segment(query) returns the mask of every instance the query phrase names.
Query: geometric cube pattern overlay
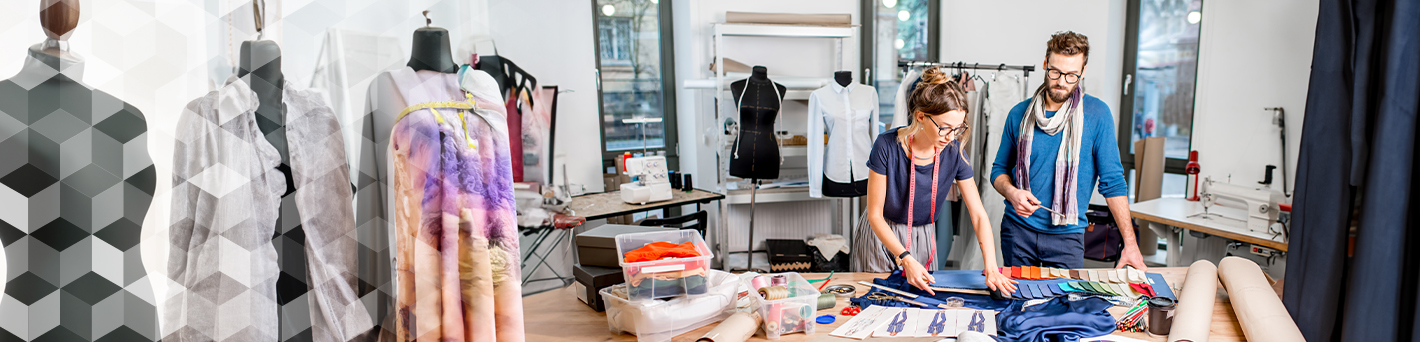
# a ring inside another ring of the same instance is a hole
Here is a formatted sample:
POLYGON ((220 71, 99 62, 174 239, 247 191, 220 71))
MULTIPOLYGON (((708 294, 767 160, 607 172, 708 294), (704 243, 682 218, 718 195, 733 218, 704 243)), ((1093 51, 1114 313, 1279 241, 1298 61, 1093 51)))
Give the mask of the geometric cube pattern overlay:
POLYGON ((19 75, 0 82, 0 185, 0 241, 6 254, 5 292, 0 298, 0 341, 157 341, 156 301, 138 247, 143 220, 152 199, 155 183, 154 166, 147 152, 147 124, 142 113, 128 103, 78 82, 82 63, 41 52, 35 45, 19 75))
POLYGON ((164 340, 193 341, 351 341, 368 332, 371 325, 364 303, 359 300, 355 269, 357 261, 349 178, 340 126, 333 113, 315 94, 296 90, 288 83, 283 87, 284 121, 268 131, 255 111, 260 100, 247 84, 256 81, 244 76, 189 104, 179 125, 175 150, 172 227, 168 274, 180 289, 165 301, 164 340), (281 155, 267 139, 277 129, 284 131, 291 162, 289 167, 281 163, 281 155))

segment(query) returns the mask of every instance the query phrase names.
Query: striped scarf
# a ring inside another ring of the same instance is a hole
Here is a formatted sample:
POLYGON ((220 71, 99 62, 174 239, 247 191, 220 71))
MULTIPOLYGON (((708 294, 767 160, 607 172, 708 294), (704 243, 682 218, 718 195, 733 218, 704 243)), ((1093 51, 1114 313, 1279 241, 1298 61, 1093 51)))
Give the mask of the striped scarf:
POLYGON ((1029 174, 1031 146, 1036 127, 1052 136, 1064 132, 1056 161, 1055 170, 1054 195, 1049 207, 1064 215, 1051 214, 1051 225, 1077 225, 1079 215, 1077 201, 1078 168, 1081 154, 1082 138, 1084 129, 1083 106, 1083 85, 1076 87, 1055 117, 1047 118, 1045 107, 1048 87, 1044 86, 1038 89, 1021 121, 1016 152, 1017 156, 1014 181, 1016 187, 1027 191, 1031 191, 1029 174))

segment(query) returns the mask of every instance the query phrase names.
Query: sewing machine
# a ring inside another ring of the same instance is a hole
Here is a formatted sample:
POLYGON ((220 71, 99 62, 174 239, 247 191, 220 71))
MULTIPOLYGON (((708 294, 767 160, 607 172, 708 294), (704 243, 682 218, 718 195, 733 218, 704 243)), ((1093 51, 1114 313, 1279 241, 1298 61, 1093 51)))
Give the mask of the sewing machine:
POLYGON ((620 184, 620 193, 623 201, 627 203, 640 204, 670 200, 673 197, 665 157, 661 156, 643 157, 625 159, 626 174, 632 178, 632 182, 620 184))
POLYGON ((1277 222, 1280 211, 1279 203, 1286 203, 1286 197, 1283 193, 1266 186, 1245 186, 1213 181, 1210 176, 1204 180, 1202 186, 1201 202, 1204 209, 1204 216, 1210 215, 1210 208, 1216 206, 1239 210, 1219 210, 1211 214, 1246 222, 1246 229, 1250 231, 1269 234, 1280 234, 1281 229, 1274 229, 1273 224, 1277 222), (1237 217, 1239 212, 1244 213, 1245 217, 1237 217))

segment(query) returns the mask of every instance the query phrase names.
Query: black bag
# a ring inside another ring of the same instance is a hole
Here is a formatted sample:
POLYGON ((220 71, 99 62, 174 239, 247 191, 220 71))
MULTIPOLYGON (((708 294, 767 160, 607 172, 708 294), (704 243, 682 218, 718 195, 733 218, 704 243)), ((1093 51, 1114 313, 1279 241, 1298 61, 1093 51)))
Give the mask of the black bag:
POLYGON ((838 250, 832 251, 834 256, 830 259, 825 259, 823 255, 816 246, 807 246, 813 258, 814 268, 814 272, 827 272, 831 271, 842 272, 849 272, 849 255, 838 250))
MULTIPOLYGON (((1090 204, 1086 216, 1089 223, 1083 238, 1085 250, 1084 257, 1091 260, 1107 262, 1113 262, 1118 261, 1124 244, 1122 236, 1113 216, 1107 206, 1094 205, 1090 204)), ((1137 223, 1133 223, 1136 232, 1138 228, 1137 223)))

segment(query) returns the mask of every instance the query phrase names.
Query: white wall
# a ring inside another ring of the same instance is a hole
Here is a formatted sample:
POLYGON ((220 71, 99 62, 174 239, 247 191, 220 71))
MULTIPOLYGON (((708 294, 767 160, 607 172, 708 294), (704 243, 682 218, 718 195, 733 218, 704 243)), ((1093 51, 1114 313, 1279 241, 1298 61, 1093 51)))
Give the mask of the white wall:
MULTIPOLYGON (((595 42, 593 32, 592 6, 588 0, 537 0, 503 1, 488 1, 489 28, 500 55, 508 58, 538 79, 540 85, 559 85, 562 92, 558 97, 554 161, 555 179, 559 183, 565 164, 570 182, 584 184, 588 192, 599 192, 603 189, 599 105, 596 86, 595 42)), ((493 51, 479 51, 490 55, 493 51)))
MULTIPOLYGON (((1232 184, 1249 185, 1262 180, 1264 165, 1282 165, 1279 131, 1271 122, 1272 112, 1262 110, 1266 107, 1283 107, 1286 111, 1288 136, 1287 177, 1289 183, 1294 182, 1312 55, 1319 1, 1256 0, 1252 1, 1205 1, 1203 5, 1199 65, 1192 140, 1193 149, 1198 150, 1202 174, 1225 182, 1231 174, 1232 184)), ((1274 175, 1274 182, 1280 182, 1280 172, 1274 175)), ((1289 192, 1296 190, 1288 185, 1289 192)))

